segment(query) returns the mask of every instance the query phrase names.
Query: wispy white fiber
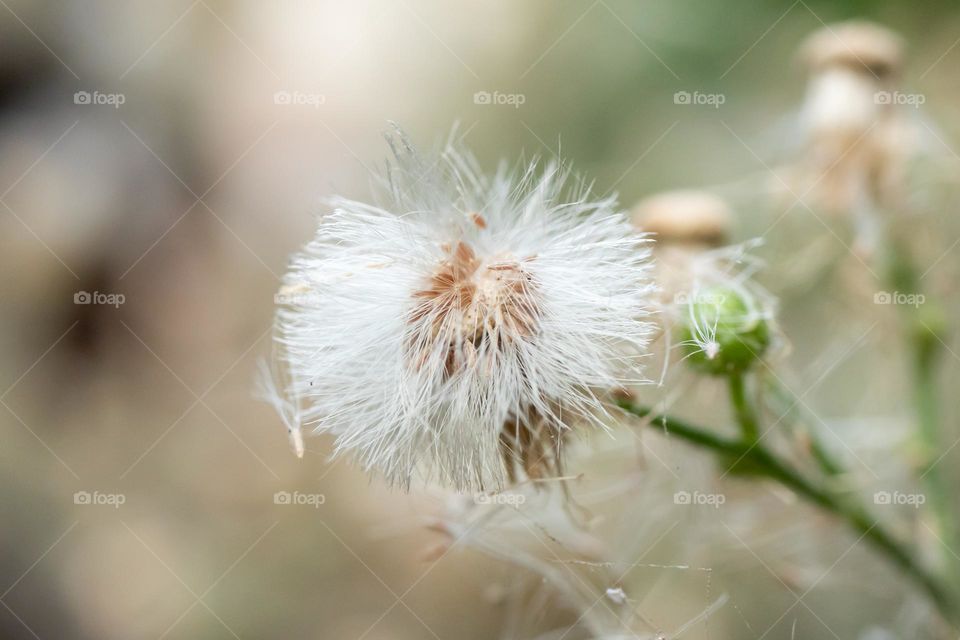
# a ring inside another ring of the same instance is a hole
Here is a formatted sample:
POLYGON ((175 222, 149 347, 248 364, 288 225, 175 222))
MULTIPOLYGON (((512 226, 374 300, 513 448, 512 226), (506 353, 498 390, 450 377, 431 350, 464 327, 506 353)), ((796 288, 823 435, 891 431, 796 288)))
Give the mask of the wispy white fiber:
POLYGON ((491 178, 482 174, 472 156, 450 144, 442 153, 421 157, 401 134, 390 139, 395 158, 384 175, 383 202, 371 204, 340 198, 331 199, 332 212, 321 219, 314 239, 293 258, 280 295, 276 326, 277 369, 266 394, 283 417, 296 447, 302 450, 301 430, 335 435, 335 454, 350 454, 369 470, 379 470, 390 482, 406 487, 417 474, 462 490, 495 489, 507 481, 500 437, 505 425, 535 415, 559 435, 576 419, 602 422, 603 408, 598 392, 642 381, 640 366, 652 330, 647 320, 651 298, 648 239, 634 232, 612 198, 592 200, 589 189, 553 164, 540 168, 536 162, 512 171, 503 166, 491 178))

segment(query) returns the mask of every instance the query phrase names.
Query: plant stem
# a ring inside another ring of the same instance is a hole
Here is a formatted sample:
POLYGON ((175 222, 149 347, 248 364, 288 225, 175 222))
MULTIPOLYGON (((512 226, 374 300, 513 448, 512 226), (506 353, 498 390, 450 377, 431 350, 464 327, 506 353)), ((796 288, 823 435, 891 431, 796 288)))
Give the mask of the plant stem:
POLYGON ((754 443, 758 441, 759 437, 758 421, 752 404, 747 397, 745 377, 743 372, 735 371, 728 374, 728 385, 732 404, 737 422, 740 426, 744 441, 748 443, 754 443))
POLYGON ((920 481, 925 485, 930 495, 931 507, 943 540, 950 551, 950 555, 942 555, 951 570, 951 582, 955 585, 960 584, 960 563, 951 550, 960 539, 957 532, 952 506, 953 496, 938 464, 941 460, 940 454, 942 447, 939 429, 939 407, 935 364, 940 352, 936 335, 925 326, 913 335, 913 397, 918 423, 918 435, 921 447, 920 481))
POLYGON ((818 431, 806 415, 810 413, 804 409, 801 401, 780 384, 775 381, 768 381, 769 390, 775 400, 780 406, 774 410, 781 416, 790 416, 790 420, 801 423, 801 427, 809 442, 810 453, 822 472, 828 476, 838 476, 845 473, 843 466, 838 462, 831 451, 823 442, 818 431))
POLYGON ((840 518, 916 582, 930 598, 946 620, 957 621, 958 613, 948 592, 935 576, 922 566, 909 548, 892 535, 861 506, 807 479, 759 441, 750 442, 724 437, 677 419, 653 412, 626 400, 620 403, 621 408, 633 415, 648 419, 651 426, 662 428, 672 435, 721 455, 749 463, 751 469, 789 488, 809 501, 840 518))
MULTIPOLYGON (((912 305, 900 305, 905 337, 912 361, 910 374, 913 400, 917 423, 917 439, 920 445, 919 479, 926 486, 931 498, 931 507, 941 535, 949 549, 960 541, 952 508, 951 492, 939 466, 937 457, 943 445, 941 441, 936 368, 943 349, 937 333, 943 322, 943 315, 936 303, 931 301, 912 305)), ((920 295, 920 279, 907 248, 901 245, 894 245, 892 252, 888 278, 895 292, 920 295)), ((944 556, 947 565, 951 567, 951 582, 955 585, 960 584, 960 564, 955 557, 944 556)))

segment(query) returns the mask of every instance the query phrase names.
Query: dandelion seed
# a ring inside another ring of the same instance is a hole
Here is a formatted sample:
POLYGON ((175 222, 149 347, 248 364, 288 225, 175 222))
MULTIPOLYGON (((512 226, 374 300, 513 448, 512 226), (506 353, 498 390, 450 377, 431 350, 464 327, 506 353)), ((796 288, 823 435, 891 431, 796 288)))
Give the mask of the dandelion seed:
POLYGON ((616 604, 620 605, 624 604, 627 600, 626 594, 620 586, 615 588, 611 587, 612 588, 607 588, 605 594, 607 598, 616 604))
POLYGON ((512 174, 503 166, 492 179, 481 175, 472 157, 451 145, 437 158, 422 158, 401 134, 391 139, 396 160, 382 181, 388 195, 381 206, 334 198, 333 212, 321 220, 314 240, 292 260, 284 288, 299 295, 281 301, 275 336, 283 382, 272 398, 296 435, 303 428, 335 435, 335 454, 351 453, 367 470, 378 470, 392 483, 408 487, 416 473, 465 491, 498 488, 523 476, 534 478, 558 473, 564 436, 575 423, 601 424, 604 417, 603 391, 642 381, 640 366, 652 329, 646 321, 652 296, 647 238, 633 231, 612 198, 591 201, 587 188, 553 165, 539 171, 534 163, 512 174))

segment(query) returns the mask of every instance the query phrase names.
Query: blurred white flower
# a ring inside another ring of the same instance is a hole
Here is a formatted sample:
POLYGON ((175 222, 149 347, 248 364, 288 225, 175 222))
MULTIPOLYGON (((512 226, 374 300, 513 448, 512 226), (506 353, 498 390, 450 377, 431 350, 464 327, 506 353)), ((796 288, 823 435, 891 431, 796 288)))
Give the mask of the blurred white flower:
POLYGON ((420 157, 402 135, 390 141, 397 161, 385 173, 386 200, 381 206, 336 198, 333 212, 321 220, 314 241, 294 257, 281 294, 276 337, 281 388, 270 393, 301 452, 300 427, 336 435, 336 454, 351 452, 365 468, 380 470, 390 482, 408 487, 416 471, 461 490, 500 487, 521 472, 531 478, 559 471, 562 438, 575 420, 599 424, 605 415, 600 391, 641 382, 640 365, 652 329, 645 320, 652 297, 646 236, 634 232, 611 198, 593 201, 583 183, 567 189, 570 175, 552 165, 539 172, 534 163, 512 174, 503 165, 492 180, 480 174, 472 157, 450 145, 437 158, 420 157))

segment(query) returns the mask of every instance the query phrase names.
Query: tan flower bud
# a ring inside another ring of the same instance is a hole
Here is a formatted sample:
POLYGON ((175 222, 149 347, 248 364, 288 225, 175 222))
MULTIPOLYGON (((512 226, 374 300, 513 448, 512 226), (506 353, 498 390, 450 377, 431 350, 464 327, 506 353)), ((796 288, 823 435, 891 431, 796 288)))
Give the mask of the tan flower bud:
POLYGON ((810 35, 801 47, 799 59, 813 73, 819 73, 829 68, 844 67, 860 71, 878 79, 884 79, 898 74, 902 68, 904 44, 902 38, 894 32, 880 25, 865 21, 851 21, 826 26, 810 35))
POLYGON ((670 243, 692 245, 720 246, 726 242, 731 227, 732 215, 726 203, 718 197, 706 192, 691 190, 679 190, 656 194, 643 200, 634 207, 632 215, 633 224, 640 230, 656 234, 657 243, 670 243))

